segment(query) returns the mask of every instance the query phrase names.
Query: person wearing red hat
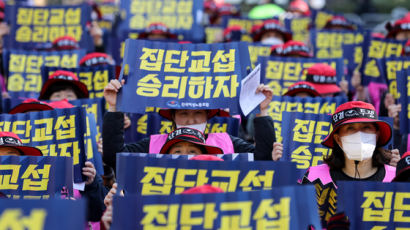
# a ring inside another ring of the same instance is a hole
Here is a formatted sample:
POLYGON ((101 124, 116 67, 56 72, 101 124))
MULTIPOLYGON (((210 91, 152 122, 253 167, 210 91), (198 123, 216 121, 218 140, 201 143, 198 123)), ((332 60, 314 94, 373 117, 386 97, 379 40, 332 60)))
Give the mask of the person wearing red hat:
MULTIPOLYGON (((121 152, 132 152, 159 153, 167 138, 166 134, 151 135, 150 137, 143 139, 136 143, 124 145, 123 124, 124 114, 116 111, 117 93, 124 83, 117 80, 112 80, 104 89, 104 96, 109 106, 108 112, 105 114, 103 124, 103 158, 104 162, 114 168, 116 164, 116 153, 121 152)), ((273 126, 273 122, 270 116, 268 116, 268 108, 273 96, 272 88, 263 84, 258 87, 256 92, 262 92, 267 98, 259 105, 261 113, 256 115, 254 122, 255 126, 255 145, 249 143, 240 138, 224 133, 209 133, 205 135, 206 139, 206 144, 218 147, 222 149, 224 153, 231 153, 250 152, 255 153, 255 160, 271 160, 273 144, 275 137, 273 126)), ((202 110, 194 109, 160 109, 159 114, 173 122, 173 129, 185 127, 189 128, 193 128, 203 132, 205 131, 207 120, 216 115, 228 114, 219 109, 202 110)))
POLYGON ((254 38, 254 42, 261 42, 262 44, 273 45, 282 44, 292 39, 292 33, 287 30, 278 20, 274 19, 268 19, 270 20, 265 20, 261 25, 260 29, 255 34, 254 38))
POLYGON ((386 28, 388 32, 388 33, 385 38, 390 38, 402 41, 409 40, 410 38, 410 13, 407 13, 404 17, 395 21, 394 23, 390 22, 386 23, 386 28))
POLYGON ((59 50, 57 51, 66 50, 74 50, 79 49, 79 45, 77 40, 74 37, 67 35, 56 38, 52 43, 52 46, 54 50, 59 50))
POLYGON ((305 43, 300 41, 296 41, 290 40, 283 44, 281 52, 281 56, 286 57, 294 57, 298 58, 299 57, 304 58, 308 58, 313 57, 309 48, 305 43))
POLYGON ((283 46, 282 44, 278 44, 276 45, 272 45, 271 48, 270 56, 275 57, 281 57, 282 55, 283 46))
POLYGON ((158 40, 175 39, 177 39, 177 35, 172 33, 171 32, 168 26, 163 23, 159 22, 155 22, 157 23, 152 23, 148 25, 148 26, 143 33, 139 34, 138 39, 158 40))
POLYGON ((112 61, 111 57, 105 53, 95 52, 85 55, 80 61, 79 64, 81 66, 96 66, 109 65, 112 61))
POLYGON ((334 68, 327 64, 323 63, 317 63, 312 66, 306 70, 306 81, 312 84, 317 91, 320 95, 320 96, 325 97, 329 96, 331 97, 336 95, 342 92, 341 87, 337 86, 337 82, 336 71, 334 68))
POLYGON ((33 147, 27 146, 23 146, 21 139, 14 133, 12 132, 0 132, 0 156, 14 155, 19 156, 41 156, 43 155, 40 149, 33 147))
POLYGON ((179 128, 168 134, 167 141, 162 147, 160 151, 161 154, 170 154, 189 155, 212 154, 223 154, 223 150, 218 147, 209 145, 206 145, 205 137, 201 131, 195 129, 189 128, 179 128))
POLYGON ((352 23, 347 21, 347 19, 343 16, 333 16, 328 20, 323 28, 323 29, 334 30, 355 30, 356 28, 356 26, 352 23))
POLYGON ((290 85, 287 91, 284 95, 284 96, 301 97, 313 97, 320 96, 319 92, 315 89, 315 86, 311 83, 306 81, 303 81, 292 84, 291 87, 290 85))
POLYGON ((391 182, 395 175, 395 168, 386 164, 390 161, 383 146, 389 142, 392 136, 392 129, 388 123, 378 120, 376 111, 373 105, 359 101, 352 101, 340 105, 332 116, 332 130, 328 136, 322 141, 323 145, 332 149, 332 153, 324 159, 325 163, 317 166, 310 167, 305 175, 305 183, 311 183, 318 179, 325 185, 329 183, 336 183, 340 180, 380 181, 387 182, 391 182))
POLYGON ((80 81, 75 73, 61 70, 57 70, 51 75, 50 75, 48 80, 44 84, 40 93, 39 100, 46 100, 57 101, 65 99, 70 100, 74 100, 82 98, 88 98, 89 93, 86 85, 80 81))
POLYGON ((246 32, 241 26, 237 25, 233 25, 226 28, 223 33, 223 42, 230 42, 237 41, 241 41, 242 37, 246 32))
POLYGON ((310 16, 311 12, 310 11, 309 6, 305 1, 301 0, 293 0, 289 5, 287 11, 291 13, 295 16, 297 17, 310 16))
POLYGON ((410 182, 410 152, 406 152, 401 158, 398 163, 396 169, 396 175, 394 179, 392 180, 395 182, 410 182))

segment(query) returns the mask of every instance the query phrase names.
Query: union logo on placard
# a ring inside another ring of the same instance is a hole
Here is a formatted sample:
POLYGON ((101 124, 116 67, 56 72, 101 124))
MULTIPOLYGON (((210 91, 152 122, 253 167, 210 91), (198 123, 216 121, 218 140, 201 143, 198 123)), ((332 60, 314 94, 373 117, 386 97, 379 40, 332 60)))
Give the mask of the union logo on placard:
POLYGON ((165 104, 167 104, 167 106, 174 108, 180 107, 178 102, 174 100, 170 101, 169 101, 165 104))

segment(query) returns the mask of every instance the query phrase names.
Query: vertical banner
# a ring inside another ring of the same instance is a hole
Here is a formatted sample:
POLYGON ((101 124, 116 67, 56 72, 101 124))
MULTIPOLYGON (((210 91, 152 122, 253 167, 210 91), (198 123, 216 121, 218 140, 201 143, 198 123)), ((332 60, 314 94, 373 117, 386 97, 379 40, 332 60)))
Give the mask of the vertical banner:
POLYGON ((125 18, 121 26, 121 30, 133 30, 141 32, 150 25, 148 24, 161 22, 167 25, 174 33, 182 35, 181 40, 188 40, 198 42, 202 42, 204 38, 204 30, 201 24, 202 22, 203 0, 124 0, 120 2, 120 10, 125 12, 125 18))
POLYGON ((68 68, 74 68, 78 67, 79 60, 85 55, 85 50, 79 49, 81 50, 65 51, 37 51, 15 50, 4 50, 3 52, 4 68, 9 71, 5 74, 8 76, 7 89, 12 98, 16 98, 20 97, 27 98, 38 98, 41 90, 44 83, 41 74, 41 66, 68 68))
POLYGON ((295 184, 297 180, 296 173, 295 164, 290 162, 278 162, 256 161, 252 162, 238 161, 203 161, 159 158, 143 157, 125 153, 121 153, 117 155, 117 174, 118 191, 124 190, 126 194, 133 194, 152 195, 159 194, 163 195, 178 194, 189 188, 208 184, 219 187, 227 192, 268 189, 279 186, 295 184))
POLYGON ((348 217, 351 223, 350 228, 355 229, 371 230, 378 229, 392 229, 401 230, 410 229, 410 183, 392 183, 370 182, 354 182, 340 181, 338 191, 338 211, 344 211, 348 217))
POLYGON ((79 43, 80 47, 89 51, 94 49, 93 41, 87 29, 87 22, 91 22, 91 9, 89 5, 85 4, 70 6, 60 6, 34 7, 17 4, 15 5, 7 5, 5 12, 6 12, 6 20, 10 27, 10 32, 5 41, 5 47, 11 47, 15 49, 24 49, 28 50, 37 49, 48 49, 52 47, 51 44, 56 38, 68 35, 76 39, 79 43))
POLYGON ((154 107, 180 109, 211 109, 228 107, 231 114, 239 114, 239 102, 240 82, 247 74, 247 70, 250 66, 248 48, 245 42, 239 42, 212 44, 180 44, 127 39, 125 49, 125 55, 120 80, 125 79, 125 83, 118 95, 117 109, 124 112, 139 113, 145 113, 146 107, 154 107))
POLYGON ((57 229, 62 230, 83 229, 86 222, 86 204, 85 200, 75 200, 77 201, 60 199, 38 200, 23 199, 19 200, 5 199, 0 199, 0 229, 25 229, 48 230, 53 230, 57 229))
POLYGON ((254 229, 258 230, 273 229, 280 229, 299 230, 308 229, 308 226, 312 226, 316 229, 320 229, 320 224, 315 202, 315 192, 313 186, 287 186, 269 190, 246 192, 201 194, 174 195, 166 196, 150 196, 146 197, 138 196, 127 196, 123 197, 115 196, 113 203, 114 208, 112 229, 173 229, 177 230, 188 229, 254 229))
POLYGON ((41 199, 46 199, 50 197, 65 195, 72 196, 73 194, 73 163, 71 157, 54 157, 20 156, 0 156, 0 192, 10 198, 41 199))

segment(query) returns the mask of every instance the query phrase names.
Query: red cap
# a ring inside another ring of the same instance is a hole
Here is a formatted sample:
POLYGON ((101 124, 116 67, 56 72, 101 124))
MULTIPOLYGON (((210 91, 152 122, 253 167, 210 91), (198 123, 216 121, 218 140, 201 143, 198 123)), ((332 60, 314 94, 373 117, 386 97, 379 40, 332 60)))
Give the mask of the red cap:
POLYGON ((241 26, 237 25, 233 25, 226 28, 223 33, 224 41, 225 42, 240 41, 242 37, 242 35, 246 33, 246 32, 241 26))
POLYGON ((240 14, 240 13, 237 7, 231 4, 227 3, 224 3, 218 6, 218 15, 221 16, 239 16, 240 14))
POLYGON ((252 38, 254 42, 256 42, 260 33, 260 31, 262 28, 263 23, 259 24, 254 24, 251 28, 251 29, 250 33, 252 38))
POLYGON ((191 188, 190 188, 181 193, 182 194, 196 194, 213 193, 224 193, 224 190, 220 189, 222 188, 212 186, 210 185, 201 185, 203 186, 199 186, 191 188))
POLYGON ((289 40, 291 41, 287 41, 283 46, 282 50, 281 55, 284 56, 298 55, 302 57, 312 57, 311 53, 310 55, 310 50, 308 46, 304 43, 300 41, 299 41, 289 40))
POLYGON ((324 29, 331 29, 334 27, 341 27, 345 29, 351 30, 355 30, 355 28, 354 24, 347 21, 345 17, 341 16, 333 16, 327 21, 324 27, 324 29))
POLYGON ((281 56, 283 48, 283 45, 282 44, 278 44, 276 45, 272 45, 271 48, 270 56, 281 56))
POLYGON ((0 147, 11 147, 17 149, 21 152, 22 155, 33 156, 43 156, 42 151, 34 147, 27 146, 23 146, 21 140, 15 133, 11 132, 0 132, 0 147))
POLYGON ((49 98, 45 98, 45 95, 49 89, 52 85, 58 82, 64 82, 73 86, 79 89, 82 93, 84 98, 88 98, 89 94, 88 90, 86 85, 80 81, 79 80, 76 74, 72 72, 61 70, 57 70, 52 74, 44 84, 40 93, 39 99, 47 100, 49 98))
POLYGON ((409 151, 404 154, 403 155, 399 161, 396 167, 396 177, 392 180, 395 181, 408 181, 408 180, 410 177, 410 153, 409 151))
POLYGON ((189 159, 189 160, 193 160, 208 161, 224 161, 224 160, 218 157, 217 156, 204 154, 205 155, 197 155, 189 159))
POLYGON ((74 37, 66 35, 66 36, 59 37, 54 40, 52 44, 54 49, 57 50, 70 50, 79 49, 79 45, 77 41, 74 37))
POLYGON ((288 11, 294 12, 298 12, 302 14, 304 16, 309 16, 310 14, 310 10, 308 5, 305 1, 301 0, 295 0, 291 2, 289 6, 288 11))
POLYGON ((9 111, 9 114, 26 113, 26 112, 37 111, 42 111, 53 110, 53 107, 49 104, 45 102, 32 98, 25 100, 20 104, 16 106, 9 111))
POLYGON ((171 34, 169 27, 163 23, 159 22, 155 22, 157 23, 152 23, 147 27, 143 33, 139 34, 138 38, 141 39, 147 38, 149 35, 154 34, 161 34, 167 36, 168 39, 176 39, 177 37, 178 36, 172 33, 171 34))
POLYGON ((278 20, 274 19, 268 19, 270 20, 265 20, 262 24, 260 29, 259 31, 258 29, 259 33, 255 34, 254 40, 256 41, 260 41, 262 37, 263 34, 269 31, 275 31, 281 34, 283 38, 284 42, 288 41, 292 39, 292 33, 289 32, 278 20))
POLYGON ((363 122, 367 123, 372 122, 376 123, 379 127, 380 133, 377 144, 379 146, 383 146, 387 144, 390 140, 392 136, 392 131, 391 126, 387 123, 378 119, 377 114, 373 105, 365 102, 359 101, 351 101, 341 105, 337 107, 335 112, 332 116, 332 125, 333 129, 331 133, 323 140, 322 144, 330 148, 334 148, 334 140, 333 136, 336 131, 343 125, 351 123, 358 123, 363 122))
POLYGON ((337 85, 337 80, 336 71, 334 68, 327 64, 323 63, 317 63, 307 69, 306 81, 312 83, 319 94, 339 93, 341 90, 337 85))
POLYGON ((108 65, 109 63, 109 58, 107 54, 98 52, 94 52, 86 55, 80 60, 79 65, 82 66, 93 66, 104 65, 108 65))
POLYGON ((69 103, 67 99, 62 99, 64 100, 57 101, 53 101, 49 103, 50 106, 55 109, 73 108, 76 107, 70 103, 69 103))
POLYGON ((407 13, 404 17, 400 19, 395 21, 393 25, 391 22, 389 22, 385 25, 387 26, 385 26, 388 31, 388 33, 386 36, 386 38, 394 38, 398 32, 403 31, 409 31, 410 29, 410 13, 407 13))
POLYGON ((206 149, 206 154, 223 154, 223 150, 221 148, 214 146, 207 145, 204 143, 206 143, 204 134, 200 131, 192 128, 180 128, 175 130, 169 134, 168 135, 166 143, 164 144, 160 151, 161 154, 167 154, 168 152, 174 144, 181 142, 189 142, 202 147, 206 149))
POLYGON ((313 97, 317 96, 321 96, 320 95, 315 88, 315 87, 312 83, 304 81, 303 81, 292 84, 291 87, 290 85, 287 91, 284 95, 285 96, 294 96, 298 93, 302 93, 303 92, 307 93, 311 96, 313 97))

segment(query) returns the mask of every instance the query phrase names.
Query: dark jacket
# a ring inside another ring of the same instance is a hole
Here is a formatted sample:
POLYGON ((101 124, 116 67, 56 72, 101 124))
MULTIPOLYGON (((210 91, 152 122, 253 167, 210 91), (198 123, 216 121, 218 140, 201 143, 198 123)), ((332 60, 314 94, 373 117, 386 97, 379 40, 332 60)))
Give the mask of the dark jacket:
MULTIPOLYGON (((103 161, 108 165, 115 169, 116 163, 116 153, 123 152, 132 152, 149 153, 149 148, 150 138, 145 138, 135 143, 124 145, 124 116, 122 112, 107 112, 104 117, 103 124, 103 161)), ((257 117, 254 119, 255 133, 255 145, 248 143, 240 138, 229 135, 232 141, 235 153, 254 153, 254 160, 272 160, 273 143, 275 140, 275 133, 272 119, 268 116, 264 117, 257 117)))
POLYGON ((94 180, 92 184, 86 185, 84 191, 80 191, 82 197, 87 199, 87 221, 98 222, 101 218, 106 208, 104 204, 104 199, 108 192, 108 189, 103 185, 103 181, 100 175, 96 175, 95 179, 94 180))

